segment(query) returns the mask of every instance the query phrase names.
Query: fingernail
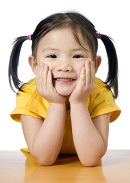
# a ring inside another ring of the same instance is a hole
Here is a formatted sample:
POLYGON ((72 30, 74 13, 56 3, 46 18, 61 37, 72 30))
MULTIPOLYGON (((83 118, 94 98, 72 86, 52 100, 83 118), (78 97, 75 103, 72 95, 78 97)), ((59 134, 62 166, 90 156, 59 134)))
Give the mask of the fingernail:
POLYGON ((39 65, 36 65, 36 69, 39 70, 40 69, 39 65))

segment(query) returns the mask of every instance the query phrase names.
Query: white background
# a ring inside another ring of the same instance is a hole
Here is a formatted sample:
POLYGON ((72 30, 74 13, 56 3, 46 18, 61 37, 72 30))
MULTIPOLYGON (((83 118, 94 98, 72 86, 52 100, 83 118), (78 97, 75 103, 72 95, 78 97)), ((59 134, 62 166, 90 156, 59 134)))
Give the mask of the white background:
MULTIPOLYGON (((8 62, 11 49, 11 44, 14 40, 14 38, 18 36, 31 34, 34 30, 36 25, 44 18, 49 15, 53 13, 59 12, 63 12, 69 10, 75 10, 83 14, 91 20, 94 24, 98 32, 103 33, 108 35, 114 39, 119 59, 119 97, 117 101, 116 101, 122 111, 120 117, 114 122, 110 124, 109 141, 108 149, 130 149, 130 121, 129 119, 130 109, 128 105, 128 100, 130 103, 130 97, 128 88, 129 82, 130 50, 130 12, 128 4, 129 0, 125 0, 117 1, 111 0, 107 1, 101 0, 56 0, 24 0, 20 1, 16 0, 5 0, 0 2, 0 85, 1 83, 0 92, 0 150, 18 150, 22 147, 26 146, 21 127, 21 124, 13 121, 9 115, 15 106, 15 94, 11 90, 9 86, 8 79, 8 62)), ((20 76, 23 81, 27 81, 29 79, 33 76, 27 63, 27 58, 30 52, 31 41, 26 41, 23 46, 21 54, 20 63, 20 76)), ((107 64, 106 55, 103 44, 99 41, 99 53, 103 59, 102 64, 98 72, 98 76, 105 80, 106 74, 106 70, 107 64)))

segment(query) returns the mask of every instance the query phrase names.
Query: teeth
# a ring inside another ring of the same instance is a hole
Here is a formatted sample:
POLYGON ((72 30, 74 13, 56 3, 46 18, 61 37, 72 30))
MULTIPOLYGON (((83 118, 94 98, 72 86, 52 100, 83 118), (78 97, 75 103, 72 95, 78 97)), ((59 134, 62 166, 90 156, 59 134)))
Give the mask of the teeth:
POLYGON ((74 79, 68 78, 58 78, 55 80, 62 81, 72 81, 74 79))

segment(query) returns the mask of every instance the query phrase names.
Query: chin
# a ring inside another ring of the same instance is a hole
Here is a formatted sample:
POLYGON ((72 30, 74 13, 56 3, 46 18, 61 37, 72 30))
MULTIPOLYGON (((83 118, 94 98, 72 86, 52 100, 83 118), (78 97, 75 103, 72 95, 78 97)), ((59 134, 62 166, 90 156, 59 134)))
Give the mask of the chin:
POLYGON ((70 96, 73 90, 68 90, 58 89, 56 88, 57 93, 61 95, 67 97, 65 96, 70 96))
POLYGON ((64 96, 65 97, 70 96, 72 92, 63 92, 57 91, 58 94, 64 96))

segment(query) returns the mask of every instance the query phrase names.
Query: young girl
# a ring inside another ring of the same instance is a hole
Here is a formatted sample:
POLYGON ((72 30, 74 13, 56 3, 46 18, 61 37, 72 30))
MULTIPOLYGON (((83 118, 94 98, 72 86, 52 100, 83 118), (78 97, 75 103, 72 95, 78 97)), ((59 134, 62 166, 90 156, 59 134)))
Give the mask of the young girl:
POLYGON ((12 90, 19 89, 16 98, 16 107, 11 114, 12 119, 16 121, 21 122, 23 131, 29 152, 34 156, 41 165, 53 165, 59 154, 77 154, 82 164, 86 166, 94 166, 99 162, 106 152, 108 144, 109 123, 117 119, 121 111, 115 103, 114 99, 118 97, 118 81, 117 77, 118 71, 118 63, 116 51, 111 39, 107 36, 103 34, 99 34, 95 29, 94 25, 86 18, 81 14, 74 12, 72 12, 54 14, 46 18, 39 23, 32 35, 18 37, 15 41, 10 58, 9 67, 9 82, 12 90), (22 85, 22 83, 18 77, 18 72, 19 57, 22 45, 25 40, 32 40, 32 55, 29 56, 28 61, 31 68, 36 77, 22 85), (108 73, 106 81, 104 82, 94 76, 95 75, 101 63, 101 57, 97 55, 98 45, 98 39, 102 40, 107 52, 108 60, 108 73))

